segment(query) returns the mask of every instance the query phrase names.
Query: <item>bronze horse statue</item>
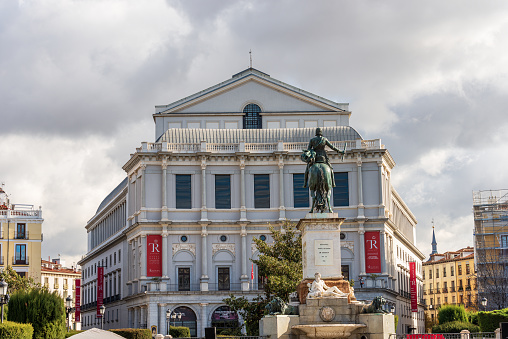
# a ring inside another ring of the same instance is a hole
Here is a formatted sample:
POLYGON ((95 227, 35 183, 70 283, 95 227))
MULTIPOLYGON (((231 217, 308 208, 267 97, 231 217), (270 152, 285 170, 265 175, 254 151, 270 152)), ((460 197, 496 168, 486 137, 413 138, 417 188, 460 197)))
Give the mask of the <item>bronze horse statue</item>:
POLYGON ((304 150, 301 156, 301 160, 305 162, 309 165, 309 181, 308 186, 311 192, 312 202, 310 213, 311 213, 315 210, 323 214, 327 208, 329 213, 333 213, 330 203, 331 190, 333 186, 332 179, 332 169, 325 163, 316 163, 315 158, 316 152, 312 150, 304 150))

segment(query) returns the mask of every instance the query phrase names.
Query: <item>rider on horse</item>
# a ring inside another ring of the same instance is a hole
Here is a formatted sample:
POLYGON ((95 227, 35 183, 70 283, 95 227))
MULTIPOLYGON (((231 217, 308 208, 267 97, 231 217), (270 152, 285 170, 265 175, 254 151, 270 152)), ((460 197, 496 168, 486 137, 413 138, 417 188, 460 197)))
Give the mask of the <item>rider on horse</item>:
MULTIPOLYGON (((315 137, 311 139, 309 143, 308 150, 312 150, 316 153, 314 163, 323 163, 327 164, 330 169, 331 173, 331 177, 332 187, 335 187, 335 182, 333 173, 333 169, 329 161, 329 159, 325 149, 326 146, 330 147, 333 150, 340 153, 345 153, 335 147, 329 142, 327 138, 323 137, 321 128, 316 128, 315 137)), ((304 187, 308 187, 308 176, 310 167, 314 164, 309 162, 307 165, 304 178, 304 187)))

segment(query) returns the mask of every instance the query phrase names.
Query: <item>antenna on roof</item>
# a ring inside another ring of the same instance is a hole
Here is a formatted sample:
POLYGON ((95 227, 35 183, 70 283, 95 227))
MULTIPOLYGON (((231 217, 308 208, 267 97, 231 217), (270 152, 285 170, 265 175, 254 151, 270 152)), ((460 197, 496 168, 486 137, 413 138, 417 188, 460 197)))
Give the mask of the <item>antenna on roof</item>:
POLYGON ((250 60, 250 67, 252 70, 252 54, 251 50, 249 50, 250 60))

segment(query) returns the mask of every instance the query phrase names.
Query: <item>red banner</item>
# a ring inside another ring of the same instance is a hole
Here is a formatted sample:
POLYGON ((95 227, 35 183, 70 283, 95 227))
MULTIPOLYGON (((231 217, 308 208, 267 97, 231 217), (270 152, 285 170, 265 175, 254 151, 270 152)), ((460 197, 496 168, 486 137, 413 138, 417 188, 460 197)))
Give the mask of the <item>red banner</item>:
POLYGON ((80 279, 76 279, 75 282, 75 289, 76 293, 75 300, 75 322, 80 322, 80 302, 81 296, 80 291, 81 293, 80 283, 80 279))
POLYGON ((100 308, 103 304, 103 293, 104 273, 104 267, 97 267, 97 309, 96 314, 98 318, 103 317, 100 313, 100 308))
POLYGON ((162 235, 147 235, 147 277, 162 277, 162 256, 161 252, 162 248, 162 235))
POLYGON ((365 232, 364 236, 365 246, 365 253, 366 273, 381 273, 380 240, 380 235, 379 231, 368 231, 370 232, 365 232))
POLYGON ((414 262, 409 262, 410 274, 410 285, 411 305, 411 311, 414 312, 418 312, 417 297, 417 292, 416 271, 416 263, 414 262))

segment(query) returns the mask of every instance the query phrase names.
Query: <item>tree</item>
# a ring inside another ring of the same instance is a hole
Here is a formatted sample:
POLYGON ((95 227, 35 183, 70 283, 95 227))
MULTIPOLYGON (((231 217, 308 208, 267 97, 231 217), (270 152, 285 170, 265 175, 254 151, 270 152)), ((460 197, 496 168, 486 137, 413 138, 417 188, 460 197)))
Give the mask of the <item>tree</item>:
POLYGON ((21 277, 11 266, 7 266, 7 268, 0 272, 0 280, 4 280, 8 285, 8 294, 12 294, 20 290, 29 290, 33 288, 41 288, 41 283, 37 282, 31 277, 21 277))
POLYGON ((301 236, 294 223, 286 220, 282 223, 280 231, 270 224, 270 231, 273 239, 273 243, 267 243, 259 239, 254 238, 259 254, 259 258, 251 261, 258 265, 258 274, 262 274, 267 277, 267 282, 264 286, 265 296, 259 296, 252 301, 250 301, 243 297, 238 298, 233 295, 223 300, 232 310, 242 315, 248 336, 255 336, 259 335, 259 322, 265 313, 265 306, 272 297, 278 296, 287 302, 289 299, 289 295, 295 291, 303 276, 302 259, 302 247, 301 236))
POLYGON ((295 291, 303 276, 302 259, 302 244, 301 235, 297 229, 295 224, 287 220, 284 221, 280 230, 275 229, 275 227, 270 226, 271 235, 274 241, 269 244, 259 239, 254 238, 257 248, 260 254, 258 259, 252 261, 258 265, 258 272, 267 276, 267 282, 265 285, 265 294, 268 300, 273 296, 277 296, 286 301, 289 301, 289 295, 295 291))

